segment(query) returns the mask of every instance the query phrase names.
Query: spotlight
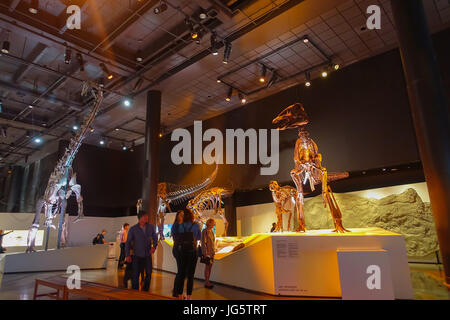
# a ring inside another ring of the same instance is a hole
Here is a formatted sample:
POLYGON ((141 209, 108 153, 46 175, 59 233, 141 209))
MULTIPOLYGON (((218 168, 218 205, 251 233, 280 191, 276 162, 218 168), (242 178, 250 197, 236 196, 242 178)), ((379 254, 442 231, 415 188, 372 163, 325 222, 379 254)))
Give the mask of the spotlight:
POLYGON ((231 86, 229 89, 225 100, 229 102, 231 99, 233 91, 233 89, 231 86))
POLYGON ((127 148, 125 144, 123 142, 122 145, 122 150, 125 151, 127 150, 127 148))
POLYGON ((217 44, 217 36, 215 32, 212 32, 210 39, 211 47, 212 54, 215 56, 218 55, 217 44))
POLYGON ((89 132, 90 131, 92 133, 96 130, 94 128, 90 128, 89 132))
POLYGON ((10 42, 8 40, 4 40, 6 41, 3 41, 1 52, 7 54, 9 53, 10 46, 10 42))
POLYGON ((159 138, 162 138, 163 137, 163 133, 159 133, 159 138))
POLYGON ((261 75, 259 79, 259 82, 264 83, 265 81, 266 74, 267 70, 266 66, 263 64, 262 63, 261 75))
POLYGON ((80 66, 80 71, 83 72, 84 72, 84 61, 82 56, 81 53, 77 53, 76 56, 76 58, 80 66))
POLYGON ((240 92, 238 94, 239 99, 243 105, 244 104, 247 102, 247 101, 244 95, 240 92))
POLYGON ((29 109, 33 109, 35 107, 33 105, 29 105, 28 107, 29 109))
POLYGON ((268 88, 272 86, 278 79, 278 75, 276 71, 273 71, 272 75, 267 85, 268 88))
POLYGON ((328 76, 328 72, 325 70, 323 70, 321 74, 322 77, 325 78, 328 76))
POLYGON ((119 131, 119 128, 115 128, 115 131, 119 131))
POLYGON ((105 146, 105 141, 102 137, 101 140, 100 139, 99 144, 103 146, 104 144, 105 146))
POLYGON ((338 70, 340 67, 340 65, 338 64, 332 64, 332 68, 335 70, 338 70))
POLYGON ((79 128, 79 126, 77 125, 73 125, 72 129, 75 131, 77 131, 79 128))
POLYGON ((308 70, 305 74, 306 81, 305 82, 305 86, 307 87, 311 86, 310 72, 309 74, 308 70))
POLYGON ((232 45, 230 42, 226 41, 225 43, 225 47, 223 61, 224 64, 227 64, 231 53, 232 45))
POLYGON ((31 136, 31 131, 27 130, 25 136, 27 137, 25 138, 30 138, 31 136))
POLYGON ((132 100, 129 98, 125 98, 123 101, 123 105, 128 108, 129 107, 132 105, 132 100))
POLYGON ((36 144, 40 144, 42 141, 42 139, 40 137, 36 137, 35 139, 34 137, 34 141, 36 144))
POLYGON ((130 152, 134 152, 135 142, 133 141, 131 145, 130 152))
POLYGON ((207 14, 206 12, 202 10, 199 14, 199 18, 202 20, 206 19, 208 15, 207 14))
POLYGON ((39 0, 32 0, 29 9, 28 7, 29 12, 33 14, 37 14, 38 12, 39 4, 39 0))
POLYGON ((215 80, 218 82, 216 83, 221 83, 221 80, 219 79, 215 80))
POLYGON ((306 43, 310 42, 309 41, 309 38, 306 36, 303 37, 303 42, 306 43))
POLYGON ((190 30, 190 34, 192 39, 194 40, 198 38, 199 34, 194 30, 194 26, 192 22, 188 19, 186 19, 185 22, 186 26, 187 24, 190 30))
POLYGON ((167 5, 164 1, 161 1, 159 6, 155 7, 153 11, 154 11, 155 14, 159 14, 167 10, 168 6, 167 5))
POLYGON ((143 60, 142 54, 141 50, 138 50, 136 56, 136 61, 138 62, 142 62, 143 60))
POLYGON ((100 66, 105 74, 107 75, 107 79, 110 80, 113 78, 113 74, 112 74, 104 63, 101 63, 100 66))
POLYGON ((70 64, 71 60, 71 49, 66 47, 64 59, 65 64, 70 64))

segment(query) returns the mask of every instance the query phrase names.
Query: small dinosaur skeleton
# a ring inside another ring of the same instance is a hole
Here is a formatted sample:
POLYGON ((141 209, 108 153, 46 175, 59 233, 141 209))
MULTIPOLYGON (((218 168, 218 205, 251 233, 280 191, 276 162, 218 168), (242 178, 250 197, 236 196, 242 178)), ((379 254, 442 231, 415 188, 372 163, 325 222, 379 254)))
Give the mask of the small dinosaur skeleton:
MULTIPOLYGON (((298 137, 294 151, 294 159, 295 165, 293 170, 291 170, 290 174, 296 186, 297 192, 297 201, 296 201, 298 221, 298 227, 296 231, 306 231, 304 211, 304 197, 303 184, 309 183, 312 191, 315 190, 314 186, 322 182, 322 195, 325 208, 328 204, 335 227, 334 232, 351 232, 342 226, 342 215, 330 187, 327 183, 329 180, 326 168, 322 166, 322 155, 318 152, 318 148, 315 142, 309 136, 309 134, 304 127, 309 123, 309 118, 303 107, 300 103, 295 103, 282 111, 272 122, 278 125, 278 129, 282 130, 295 128, 298 129, 298 137)), ((333 174, 332 180, 348 177, 348 172, 333 174)))
POLYGON ((81 195, 81 186, 76 183, 76 173, 73 174, 72 163, 84 139, 88 134, 91 126, 100 108, 103 98, 103 93, 102 88, 95 84, 84 82, 81 93, 84 97, 90 89, 94 98, 94 102, 91 110, 88 115, 84 118, 82 125, 75 136, 71 138, 69 145, 66 149, 64 154, 57 164, 50 176, 43 198, 39 199, 37 203, 35 216, 27 238, 27 248, 26 252, 34 252, 36 234, 38 230, 40 221, 40 215, 43 209, 45 215, 45 226, 57 229, 53 224, 53 219, 59 214, 65 214, 63 205, 68 198, 74 193, 78 206, 78 215, 75 221, 83 218, 83 199, 81 195))
POLYGON ((209 210, 214 210, 214 214, 219 214, 224 222, 224 233, 225 234, 221 235, 225 237, 227 233, 228 223, 225 217, 225 213, 222 207, 222 198, 229 196, 234 192, 232 190, 219 187, 213 187, 200 193, 194 198, 189 201, 186 208, 194 213, 195 220, 199 220, 205 223, 206 218, 203 212, 209 210))
POLYGON ((276 209, 277 222, 276 227, 274 231, 283 231, 283 214, 288 213, 288 231, 290 231, 292 213, 295 211, 296 206, 297 192, 295 188, 291 186, 281 186, 275 181, 270 181, 269 188, 272 193, 272 197, 274 201, 276 209))
MULTIPOLYGON (((176 205, 194 197, 199 192, 212 184, 217 176, 218 167, 217 164, 215 169, 202 183, 191 185, 178 185, 165 182, 158 183, 157 199, 158 197, 157 223, 161 241, 164 240, 163 228, 166 214, 171 211, 170 204, 172 203, 176 205)), ((142 199, 139 199, 136 205, 138 213, 142 208, 142 199)))

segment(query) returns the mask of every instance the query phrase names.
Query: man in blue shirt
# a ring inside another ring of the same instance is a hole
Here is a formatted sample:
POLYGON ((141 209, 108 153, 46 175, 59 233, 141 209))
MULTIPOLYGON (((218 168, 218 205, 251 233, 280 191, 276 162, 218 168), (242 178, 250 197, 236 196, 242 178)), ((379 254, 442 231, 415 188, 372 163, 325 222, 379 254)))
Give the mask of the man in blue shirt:
POLYGON ((132 263, 132 289, 139 290, 139 276, 145 269, 145 277, 143 289, 145 291, 149 291, 152 271, 152 255, 155 251, 158 243, 158 237, 154 225, 148 223, 149 216, 145 212, 141 211, 138 214, 138 223, 129 229, 125 249, 126 259, 127 263, 132 263), (133 255, 130 254, 130 249, 133 249, 133 255))

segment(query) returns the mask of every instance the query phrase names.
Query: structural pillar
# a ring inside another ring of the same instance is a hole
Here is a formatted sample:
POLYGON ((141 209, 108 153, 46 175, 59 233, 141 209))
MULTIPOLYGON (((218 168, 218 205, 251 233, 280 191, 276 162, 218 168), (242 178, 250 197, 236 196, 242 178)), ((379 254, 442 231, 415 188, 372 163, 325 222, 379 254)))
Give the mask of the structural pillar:
POLYGON ((419 151, 420 153, 434 217, 441 254, 447 283, 450 284, 450 112, 448 99, 445 95, 438 65, 427 24, 422 0, 391 0, 393 14, 396 27, 403 67, 419 151))
POLYGON ((143 188, 143 193, 142 197, 143 201, 143 210, 150 214, 150 222, 154 224, 156 223, 157 201, 157 187, 159 179, 159 143, 161 107, 161 91, 150 90, 147 94, 146 126, 145 129, 145 150, 144 154, 145 158, 143 188))

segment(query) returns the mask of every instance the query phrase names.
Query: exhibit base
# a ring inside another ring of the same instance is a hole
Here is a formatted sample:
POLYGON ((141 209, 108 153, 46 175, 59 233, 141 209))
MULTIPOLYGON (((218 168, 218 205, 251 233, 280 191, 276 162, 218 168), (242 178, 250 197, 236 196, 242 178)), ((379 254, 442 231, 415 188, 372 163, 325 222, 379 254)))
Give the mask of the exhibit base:
POLYGON ((75 265, 82 269, 94 269, 105 268, 108 257, 109 245, 90 245, 92 246, 70 247, 59 249, 54 249, 46 251, 38 251, 30 253, 13 253, 0 255, 0 273, 36 272, 55 271, 66 271, 69 265, 75 265))
MULTIPOLYGON (((211 277, 211 281, 259 292, 275 295, 320 297, 336 297, 349 298, 357 296, 361 299, 413 299, 413 295, 404 239, 402 235, 377 228, 355 228, 349 233, 334 233, 330 230, 311 230, 304 233, 285 232, 281 233, 255 234, 244 239, 238 250, 232 251, 233 247, 224 248, 216 255, 211 277)), ((172 244, 170 240, 164 240, 158 248, 154 256, 154 267, 161 270, 176 272, 176 263, 172 253, 172 244)), ((204 264, 198 263, 195 275, 197 279, 204 279, 204 264)))

